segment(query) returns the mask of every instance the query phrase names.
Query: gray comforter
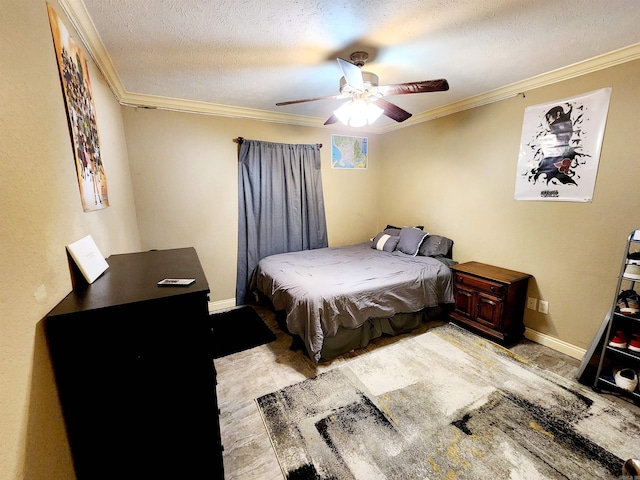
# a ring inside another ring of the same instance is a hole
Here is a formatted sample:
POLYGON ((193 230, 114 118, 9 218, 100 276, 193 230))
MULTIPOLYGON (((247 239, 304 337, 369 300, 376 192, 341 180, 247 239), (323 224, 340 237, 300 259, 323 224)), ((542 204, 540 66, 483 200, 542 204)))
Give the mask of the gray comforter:
POLYGON ((434 258, 421 256, 411 257, 398 252, 389 253, 372 249, 370 242, 342 247, 326 248, 273 255, 261 260, 253 274, 250 288, 261 292, 269 298, 276 310, 285 310, 288 330, 302 338, 312 359, 319 361, 324 338, 334 336, 340 327, 357 328, 371 318, 387 318, 399 313, 413 312, 445 303, 453 303, 452 275, 450 269, 442 262, 434 258))

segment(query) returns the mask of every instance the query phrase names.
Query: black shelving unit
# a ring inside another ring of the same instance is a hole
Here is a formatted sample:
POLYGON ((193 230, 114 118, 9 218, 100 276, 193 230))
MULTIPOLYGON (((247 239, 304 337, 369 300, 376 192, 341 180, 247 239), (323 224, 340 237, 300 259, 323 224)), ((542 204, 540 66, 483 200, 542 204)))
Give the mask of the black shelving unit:
POLYGON ((637 372, 640 371, 640 353, 624 348, 619 348, 608 345, 614 331, 621 330, 629 335, 634 332, 640 333, 640 314, 629 315, 620 313, 617 306, 619 294, 624 290, 635 290, 635 282, 640 282, 639 278, 625 276, 629 260, 629 254, 638 251, 640 247, 640 230, 634 230, 628 237, 612 306, 606 330, 606 334, 603 339, 602 348, 593 386, 594 391, 606 391, 618 393, 628 397, 640 406, 640 390, 629 391, 622 388, 616 384, 613 372, 613 368, 619 367, 624 368, 630 368, 637 372))

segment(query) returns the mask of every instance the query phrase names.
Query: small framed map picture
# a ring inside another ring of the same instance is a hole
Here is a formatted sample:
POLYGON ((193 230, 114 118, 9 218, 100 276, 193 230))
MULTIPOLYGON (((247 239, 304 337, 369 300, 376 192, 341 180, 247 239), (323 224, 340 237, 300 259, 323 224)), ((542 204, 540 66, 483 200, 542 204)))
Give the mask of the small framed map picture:
POLYGON ((368 142, 367 137, 360 137, 337 135, 332 135, 332 151, 331 164, 332 168, 341 169, 366 169, 368 162, 368 142))

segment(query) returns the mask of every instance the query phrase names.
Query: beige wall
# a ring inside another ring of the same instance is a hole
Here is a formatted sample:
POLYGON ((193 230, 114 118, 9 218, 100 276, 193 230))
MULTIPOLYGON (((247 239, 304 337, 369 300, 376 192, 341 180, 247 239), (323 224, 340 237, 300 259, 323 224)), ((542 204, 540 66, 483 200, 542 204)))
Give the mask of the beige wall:
POLYGON ((428 230, 448 236, 456 242, 454 251, 457 261, 481 261, 532 274, 528 295, 549 302, 550 314, 544 315, 527 309, 524 322, 536 339, 551 338, 554 348, 566 343, 568 353, 579 355, 590 344, 611 303, 626 237, 637 225, 640 195, 636 186, 640 164, 634 157, 640 142, 634 135, 639 107, 638 84, 639 60, 525 93, 520 96, 381 135, 370 135, 370 163, 367 171, 345 171, 330 169, 330 131, 269 123, 154 110, 123 108, 143 248, 164 248, 195 245, 211 284, 213 302, 234 299, 237 222, 237 144, 231 140, 238 137, 295 143, 322 143, 323 178, 330 246, 365 241, 388 223, 425 225, 428 230), (611 85, 613 90, 593 203, 514 201, 514 186, 524 108, 587 92, 611 85))
POLYGON ((105 256, 115 252, 138 250, 140 246, 120 108, 98 71, 89 64, 111 206, 99 212, 83 213, 75 170, 73 154, 45 1, 3 0, 0 19, 0 246, 0 479, 73 479, 73 473, 60 410, 40 321, 72 288, 64 246, 90 233, 105 256))
POLYGON ((640 62, 634 62, 530 92, 516 98, 381 135, 368 135, 371 151, 369 168, 358 172, 330 169, 330 130, 209 116, 120 107, 92 62, 90 68, 111 206, 99 212, 82 213, 62 95, 44 0, 5 0, 0 18, 0 179, 0 446, 0 479, 73 479, 69 453, 40 320, 72 289, 64 245, 91 233, 105 256, 144 249, 196 246, 210 283, 214 302, 230 299, 234 296, 237 234, 237 144, 231 141, 237 137, 292 143, 322 143, 323 176, 330 245, 339 245, 364 241, 388 223, 424 223, 430 231, 454 238, 457 260, 478 260, 528 272, 535 276, 528 293, 550 302, 550 314, 545 316, 527 311, 525 321, 529 328, 585 349, 609 306, 626 236, 638 223, 638 128, 640 62), (524 107, 605 87, 614 87, 594 200, 591 204, 513 201, 515 170, 524 107))
POLYGON ((381 222, 424 223, 429 231, 450 237, 455 240, 454 257, 461 262, 474 260, 534 274, 528 295, 549 301, 549 314, 545 315, 529 310, 525 311, 525 326, 583 349, 588 347, 611 305, 627 237, 632 230, 640 227, 640 139, 638 135, 640 103, 640 60, 529 92, 515 98, 474 109, 384 135, 380 147, 385 161, 381 163, 381 191, 387 194, 387 201, 380 204, 381 222), (593 202, 581 203, 514 201, 514 186, 524 110, 528 106, 573 96, 609 86, 613 88, 593 202))
MULTIPOLYGON (((365 241, 373 235, 377 226, 377 188, 379 164, 378 155, 372 153, 367 170, 346 170, 331 169, 331 131, 320 128, 299 127, 272 123, 154 110, 123 107, 129 155, 143 249, 192 246, 196 248, 210 285, 212 302, 226 301, 234 298, 236 277, 238 194, 238 144, 232 141, 240 136, 250 139, 288 143, 323 144, 321 151, 323 185, 329 241, 330 245, 341 245, 365 241)), ((379 151, 379 135, 368 135, 372 152, 379 151)))

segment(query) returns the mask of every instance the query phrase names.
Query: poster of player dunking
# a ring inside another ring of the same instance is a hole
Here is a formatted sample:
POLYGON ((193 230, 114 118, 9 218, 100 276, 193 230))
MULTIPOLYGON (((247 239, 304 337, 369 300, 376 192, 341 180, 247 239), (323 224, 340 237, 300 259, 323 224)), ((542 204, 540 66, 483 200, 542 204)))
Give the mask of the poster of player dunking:
POLYGON ((534 200, 588 202, 592 201, 611 93, 611 88, 605 88, 585 94, 525 108, 515 187, 515 200, 534 200))
POLYGON ((51 5, 47 4, 48 12, 66 107, 76 166, 77 177, 84 212, 102 209, 109 205, 105 171, 101 156, 100 145, 96 121, 96 117, 87 62, 80 48, 73 40, 51 5))

